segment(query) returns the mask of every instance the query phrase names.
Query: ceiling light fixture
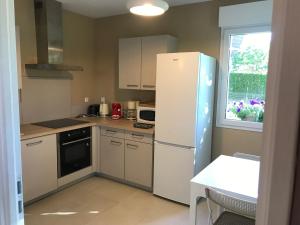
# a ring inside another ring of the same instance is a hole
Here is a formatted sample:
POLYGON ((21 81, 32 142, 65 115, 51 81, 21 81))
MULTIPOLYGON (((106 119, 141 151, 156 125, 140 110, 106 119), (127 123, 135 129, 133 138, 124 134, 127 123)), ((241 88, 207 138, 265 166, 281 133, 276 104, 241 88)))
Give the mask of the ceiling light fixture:
POLYGON ((168 3, 162 0, 130 0, 127 5, 127 6, 131 13, 138 15, 145 16, 157 16, 161 15, 167 11, 169 7, 168 3))

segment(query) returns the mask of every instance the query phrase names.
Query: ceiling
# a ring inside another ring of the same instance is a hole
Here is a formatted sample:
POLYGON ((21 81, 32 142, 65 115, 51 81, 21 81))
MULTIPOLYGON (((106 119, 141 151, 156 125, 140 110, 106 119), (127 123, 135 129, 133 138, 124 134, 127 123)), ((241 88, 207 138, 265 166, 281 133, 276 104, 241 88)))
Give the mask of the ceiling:
MULTIPOLYGON (((70 11, 83 15, 94 18, 106 17, 110 16, 123 14, 128 13, 128 10, 126 6, 128 0, 58 0, 58 1, 63 3, 63 8, 70 11)), ((180 5, 190 4, 195 3, 208 1, 210 0, 164 0, 169 3, 170 7, 180 5)))

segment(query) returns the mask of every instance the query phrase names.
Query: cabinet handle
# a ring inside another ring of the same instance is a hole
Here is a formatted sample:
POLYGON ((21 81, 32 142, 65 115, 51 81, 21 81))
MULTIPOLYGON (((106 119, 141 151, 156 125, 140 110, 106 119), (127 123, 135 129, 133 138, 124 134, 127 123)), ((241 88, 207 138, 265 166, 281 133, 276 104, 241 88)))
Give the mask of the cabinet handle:
POLYGON ((106 130, 106 132, 111 133, 113 134, 117 132, 118 131, 110 130, 106 130))
POLYGON ((128 84, 127 87, 138 87, 138 85, 136 85, 128 84))
POLYGON ((123 145, 121 144, 123 143, 115 141, 111 140, 111 144, 119 145, 123 145))
POLYGON ((137 145, 127 144, 127 147, 133 149, 137 149, 139 147, 137 145))
POLYGON ((143 139, 144 137, 144 135, 136 134, 132 133, 132 138, 139 139, 143 139))
POLYGON ((155 88, 155 85, 143 85, 144 88, 155 88))
POLYGON ((26 144, 27 147, 29 147, 41 144, 43 141, 41 140, 39 141, 26 144))

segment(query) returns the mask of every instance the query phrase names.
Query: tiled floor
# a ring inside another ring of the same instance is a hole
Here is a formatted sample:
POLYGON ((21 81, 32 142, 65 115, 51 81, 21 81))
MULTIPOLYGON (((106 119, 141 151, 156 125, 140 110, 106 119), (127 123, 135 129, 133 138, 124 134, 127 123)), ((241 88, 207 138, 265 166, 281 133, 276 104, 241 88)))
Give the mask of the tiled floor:
MULTIPOLYGON (((188 225, 189 208, 185 206, 154 196, 150 193, 105 179, 96 177, 93 177, 33 204, 25 208, 25 225, 188 225)), ((207 211, 205 202, 200 202, 198 208, 198 224, 207 225, 207 211)))

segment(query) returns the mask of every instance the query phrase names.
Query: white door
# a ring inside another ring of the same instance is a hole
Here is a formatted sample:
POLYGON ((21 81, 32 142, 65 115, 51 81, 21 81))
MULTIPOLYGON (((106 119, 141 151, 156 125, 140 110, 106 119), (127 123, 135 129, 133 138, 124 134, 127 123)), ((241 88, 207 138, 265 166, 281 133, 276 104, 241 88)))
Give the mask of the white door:
POLYGON ((0 66, 0 106, 1 110, 0 117, 0 200, 0 225, 20 225, 24 224, 23 204, 21 176, 20 132, 20 129, 18 97, 17 62, 15 32, 14 1, 8 0, 0 0, 0 57, 1 61, 0 66))
POLYGON ((195 147, 195 140, 197 104, 197 99, 200 53, 173 53, 171 54, 158 54, 157 59, 156 102, 156 116, 155 139, 162 142, 171 143, 183 146, 188 146, 195 147))
POLYGON ((195 148, 182 148, 170 145, 160 144, 162 143, 155 142, 154 153, 154 182, 153 193, 162 197, 186 204, 190 204, 190 181, 193 177, 194 173, 194 156, 195 148))

